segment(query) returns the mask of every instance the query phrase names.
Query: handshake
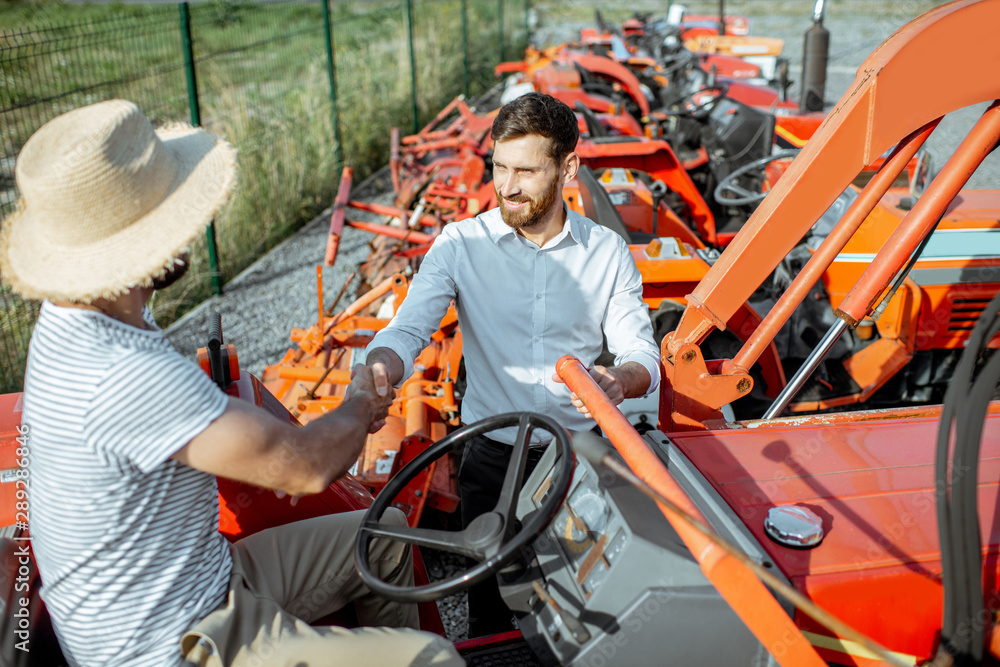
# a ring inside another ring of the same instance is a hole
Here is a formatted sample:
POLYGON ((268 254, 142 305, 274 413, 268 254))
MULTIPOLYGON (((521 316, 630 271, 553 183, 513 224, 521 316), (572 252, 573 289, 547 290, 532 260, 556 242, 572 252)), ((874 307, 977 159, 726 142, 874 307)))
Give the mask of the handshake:
POLYGON ((388 382, 385 367, 378 362, 367 366, 359 364, 352 369, 351 378, 351 383, 346 389, 344 401, 357 401, 367 406, 369 417, 368 433, 375 433, 385 425, 388 411, 396 394, 395 390, 388 382))

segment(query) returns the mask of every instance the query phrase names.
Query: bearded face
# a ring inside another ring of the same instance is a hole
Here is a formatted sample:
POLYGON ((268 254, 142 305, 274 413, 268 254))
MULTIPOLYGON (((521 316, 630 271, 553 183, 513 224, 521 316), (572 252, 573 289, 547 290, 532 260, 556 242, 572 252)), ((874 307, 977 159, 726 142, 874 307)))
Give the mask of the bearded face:
POLYGON ((548 185, 540 195, 533 197, 524 192, 505 199, 498 190, 497 195, 501 217, 506 224, 515 230, 524 227, 531 227, 541 221, 544 216, 552 207, 558 196, 558 176, 551 179, 548 185))
POLYGON ((504 222, 513 229, 527 229, 543 227, 560 214, 561 185, 565 177, 565 165, 557 161, 551 154, 551 139, 532 134, 495 143, 493 159, 493 181, 501 216, 504 222))

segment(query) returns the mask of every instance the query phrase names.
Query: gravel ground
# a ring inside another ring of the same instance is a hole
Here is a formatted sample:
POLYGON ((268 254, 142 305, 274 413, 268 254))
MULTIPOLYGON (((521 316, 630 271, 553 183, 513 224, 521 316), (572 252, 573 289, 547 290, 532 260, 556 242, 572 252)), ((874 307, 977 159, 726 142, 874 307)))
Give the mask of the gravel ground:
MULTIPOLYGON (((318 320, 316 266, 322 264, 328 237, 332 209, 327 209, 321 215, 225 285, 224 294, 207 300, 169 327, 165 334, 181 354, 193 359, 199 346, 203 348, 207 339, 210 313, 221 313, 225 341, 236 346, 241 367, 259 376, 266 366, 278 362, 292 344, 289 337, 291 328, 307 328, 318 320)), ((373 234, 345 226, 335 266, 323 270, 324 300, 328 308, 352 271, 367 258, 373 234)), ((352 198, 371 199, 388 188, 387 169, 383 169, 352 190, 352 198)), ((356 297, 357 279, 339 305, 344 308, 356 297)), ((365 212, 352 213, 352 217, 363 219, 365 212)))
MULTIPOLYGON (((292 327, 309 327, 317 319, 316 267, 323 260, 331 213, 329 209, 226 285, 224 295, 210 299, 173 324, 166 332, 167 337, 182 354, 194 359, 196 349, 205 345, 210 312, 221 312, 226 342, 236 344, 242 367, 259 376, 267 364, 278 362, 290 345, 289 332, 292 327)), ((836 50, 837 34, 860 28, 845 20, 828 21, 833 55, 828 73, 826 96, 829 110, 854 79, 855 71, 871 50, 836 50)), ((368 254, 368 244, 374 235, 351 228, 344 228, 337 265, 324 271, 324 293, 328 305, 349 274, 368 254)), ((987 105, 978 105, 952 115, 943 122, 927 144, 935 158, 934 164, 938 169, 987 105)), ((769 25, 758 21, 754 27, 755 34, 784 37, 794 77, 799 74, 802 34, 809 24, 780 22, 769 25)), ((449 637, 453 641, 467 638, 465 594, 461 594, 437 602, 449 637)), ((1000 155, 994 152, 970 181, 969 188, 1000 188, 1000 155)), ((427 564, 434 580, 453 575, 462 569, 461 558, 427 554, 427 564)), ((558 43, 577 35, 581 25, 541 26, 539 43, 558 43)), ((371 197, 387 189, 386 169, 353 190, 354 197, 371 197)), ((914 81, 914 96, 933 94, 923 81, 914 81)), ((347 305, 355 294, 353 287, 340 305, 347 305)), ((797 89, 793 87, 789 93, 797 99, 797 89)))

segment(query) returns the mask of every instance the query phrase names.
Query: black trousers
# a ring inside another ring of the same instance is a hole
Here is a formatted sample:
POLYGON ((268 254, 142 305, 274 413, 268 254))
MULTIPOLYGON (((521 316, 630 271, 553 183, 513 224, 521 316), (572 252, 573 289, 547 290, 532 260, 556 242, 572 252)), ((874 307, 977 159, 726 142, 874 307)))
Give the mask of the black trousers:
MULTIPOLYGON (((464 528, 476 517, 493 510, 499 498, 505 473, 513 450, 512 446, 497 442, 484 436, 477 436, 466 445, 458 477, 462 523, 464 528)), ((468 593, 469 615, 469 638, 490 635, 514 629, 512 614, 500 595, 496 578, 491 577, 469 589, 468 593)), ((544 452, 543 447, 529 449, 524 479, 530 475, 544 452)))

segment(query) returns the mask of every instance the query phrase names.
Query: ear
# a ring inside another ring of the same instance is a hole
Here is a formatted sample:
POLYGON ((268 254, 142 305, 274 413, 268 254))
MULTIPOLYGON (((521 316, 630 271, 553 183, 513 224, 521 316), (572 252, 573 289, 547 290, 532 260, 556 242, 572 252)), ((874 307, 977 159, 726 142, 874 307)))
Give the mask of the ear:
POLYGON ((575 152, 571 152, 564 161, 563 168, 563 183, 565 184, 575 179, 579 169, 580 163, 579 155, 575 152))

